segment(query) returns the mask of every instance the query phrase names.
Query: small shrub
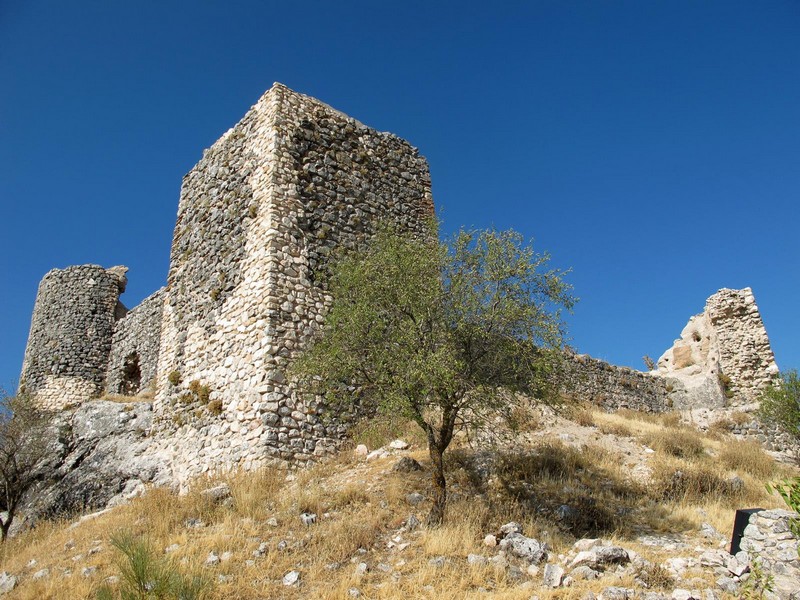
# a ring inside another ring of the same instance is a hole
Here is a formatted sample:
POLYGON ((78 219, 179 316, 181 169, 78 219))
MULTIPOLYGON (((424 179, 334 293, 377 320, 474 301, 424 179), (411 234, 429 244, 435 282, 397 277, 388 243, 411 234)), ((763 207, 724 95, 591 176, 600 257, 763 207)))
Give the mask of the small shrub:
POLYGON ((730 416, 731 421, 737 426, 741 426, 752 421, 753 419, 752 415, 749 414, 742 411, 734 411, 730 416))
POLYGON ((644 355, 642 358, 645 365, 648 371, 652 371, 656 369, 656 364, 654 360, 648 355, 644 355))
POLYGON ((211 389, 206 385, 201 384, 199 380, 195 380, 190 383, 189 387, 189 391, 203 404, 207 404, 209 400, 211 389))
POLYGON ((223 404, 220 399, 216 399, 208 402, 207 407, 210 413, 215 416, 219 416, 223 411, 223 404))
MULTIPOLYGON (((208 579, 201 576, 182 573, 175 565, 157 555, 147 540, 135 537, 128 532, 120 532, 111 537, 111 544, 122 554, 117 564, 120 574, 119 598, 123 600, 199 600, 208 597, 211 585, 208 579)), ((115 597, 114 589, 106 585, 97 590, 96 599, 101 600, 108 600, 115 597)))
POLYGON ((726 373, 718 372, 718 380, 721 388, 725 396, 729 399, 734 397, 734 393, 731 388, 732 382, 730 377, 726 373))
POLYGON ((713 437, 720 437, 729 434, 736 426, 732 419, 722 418, 709 425, 708 433, 713 437))
POLYGON ((611 435, 615 435, 623 437, 632 437, 633 433, 631 429, 627 426, 623 424, 613 423, 602 423, 598 425, 599 430, 603 433, 611 435))
POLYGON ((179 371, 174 370, 169 373, 167 378, 169 383, 174 386, 180 385, 181 379, 181 375, 179 371))
POLYGON ((582 409, 578 410, 572 415, 572 420, 579 425, 587 427, 590 427, 595 425, 594 415, 591 409, 587 408, 582 409))
POLYGON ((760 600, 769 597, 773 597, 771 593, 774 591, 774 577, 770 571, 763 568, 759 557, 755 557, 751 562, 751 567, 750 576, 741 588, 741 598, 748 600, 760 600))
POLYGON ((648 589, 670 589, 674 586, 675 582, 669 571, 659 564, 646 564, 637 571, 637 578, 643 582, 648 589))
POLYGON ((676 428, 681 426, 682 418, 680 412, 674 411, 669 411, 671 412, 660 413, 658 420, 665 427, 669 427, 676 428))

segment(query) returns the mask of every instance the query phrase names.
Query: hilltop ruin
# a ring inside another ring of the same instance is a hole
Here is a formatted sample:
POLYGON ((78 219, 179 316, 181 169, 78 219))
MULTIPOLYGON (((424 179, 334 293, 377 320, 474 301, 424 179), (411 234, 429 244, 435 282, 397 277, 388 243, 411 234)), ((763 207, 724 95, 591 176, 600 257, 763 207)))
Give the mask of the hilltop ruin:
MULTIPOLYGON (((153 441, 147 453, 161 456, 174 480, 183 481, 198 473, 235 468, 250 469, 273 463, 304 463, 332 451, 346 431, 341 422, 321 418, 320 399, 300 393, 288 379, 285 371, 323 321, 330 300, 322 278, 336 249, 361 249, 384 222, 417 236, 428 237, 433 209, 428 163, 411 144, 393 135, 374 130, 320 102, 275 83, 234 127, 222 136, 183 179, 166 286, 129 311, 118 300, 126 285, 126 268, 84 265, 48 272, 39 288, 21 377, 22 387, 45 407, 61 411, 109 393, 132 396, 151 389, 154 396, 149 426, 153 441)), ((609 409, 625 407, 658 412, 675 408, 720 407, 752 402, 778 371, 751 290, 721 290, 709 299, 704 314, 693 318, 675 345, 659 361, 657 371, 646 373, 611 365, 584 355, 572 356, 573 394, 609 409)))

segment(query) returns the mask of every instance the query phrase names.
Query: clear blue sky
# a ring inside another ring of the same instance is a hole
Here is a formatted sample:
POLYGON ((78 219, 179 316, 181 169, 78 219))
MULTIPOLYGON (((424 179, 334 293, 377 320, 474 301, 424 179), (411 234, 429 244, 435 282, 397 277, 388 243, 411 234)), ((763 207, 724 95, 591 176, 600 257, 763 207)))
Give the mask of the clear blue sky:
POLYGON ((800 179, 800 2, 709 1, 395 2, 219 2, 9 1, 0 2, 0 361, 0 383, 9 389, 19 374, 38 281, 50 268, 85 263, 129 266, 129 287, 122 299, 130 308, 165 282, 181 178, 221 134, 234 124, 275 80, 320 99, 371 126, 400 135, 419 148, 431 165, 434 198, 448 232, 461 225, 515 227, 550 251, 557 266, 574 268, 570 278, 581 300, 570 323, 574 347, 614 363, 643 368, 642 355, 659 356, 717 288, 752 286, 781 368, 800 367, 798 199, 800 179))

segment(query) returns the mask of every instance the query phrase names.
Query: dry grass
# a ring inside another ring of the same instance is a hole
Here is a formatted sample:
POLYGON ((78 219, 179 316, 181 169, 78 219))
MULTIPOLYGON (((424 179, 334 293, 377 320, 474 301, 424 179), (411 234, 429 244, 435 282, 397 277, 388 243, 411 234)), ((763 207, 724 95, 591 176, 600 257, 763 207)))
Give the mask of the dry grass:
POLYGON ((698 459, 705 455, 705 447, 699 433, 695 430, 688 428, 679 428, 670 427, 654 431, 642 436, 642 441, 653 449, 667 454, 671 456, 689 459, 698 459))
MULTIPOLYGON (((462 448, 450 452, 446 463, 451 499, 443 528, 406 531, 400 528, 411 512, 422 519, 429 508, 429 500, 413 508, 405 500, 412 490, 431 498, 431 485, 426 472, 399 474, 390 471, 395 458, 361 462, 349 451, 314 468, 288 473, 274 469, 197 480, 187 494, 181 496, 164 489, 152 489, 143 497, 71 528, 67 523, 43 523, 0 548, 0 568, 20 576, 20 584, 7 598, 91 598, 103 580, 118 573, 109 537, 122 528, 149 541, 158 552, 177 544, 177 550, 165 555, 186 572, 201 571, 214 581, 213 600, 269 598, 349 600, 352 587, 360 590, 364 598, 492 598, 556 600, 579 599, 608 585, 636 586, 633 573, 611 581, 576 582, 571 588, 543 590, 540 575, 532 579, 533 589, 524 589, 501 568, 467 565, 467 554, 495 555, 481 543, 484 536, 510 520, 521 522, 526 534, 549 543, 554 555, 567 552, 576 537, 604 537, 631 549, 654 564, 635 574, 653 588, 669 590, 672 583, 660 564, 667 556, 634 541, 640 533, 664 532, 694 535, 703 521, 723 532, 730 531, 735 508, 745 505, 782 506, 778 498, 767 495, 763 482, 776 476, 770 457, 752 444, 711 439, 680 425, 675 416, 601 413, 585 409, 599 429, 583 433, 598 439, 602 428, 628 431, 627 449, 646 439, 656 451, 645 460, 653 475, 648 483, 633 480, 617 439, 575 447, 547 437, 537 446, 499 455, 462 448), (231 487, 231 501, 219 505, 205 498, 199 491, 224 481, 231 487), (286 588, 280 579, 293 568, 301 572, 301 587, 286 588), (215 566, 204 566, 210 552, 232 552, 232 558, 215 566), (299 513, 314 512, 319 518, 313 526, 304 526, 299 513), (44 567, 51 575, 34 582, 30 575, 44 567), (81 576, 85 566, 98 569, 92 577, 81 576), (262 542, 267 546, 261 557, 252 555, 262 542), (481 460, 490 455, 492 467, 486 471, 481 460), (446 562, 441 566, 428 562, 441 556, 446 562), (369 569, 360 575, 356 567, 363 562, 369 569)), ((414 437, 416 425, 382 422, 363 429, 361 440, 376 448, 399 436, 419 446, 411 455, 425 464, 424 441, 414 437)))
POLYGON ((584 406, 575 409, 570 415, 571 420, 580 425, 586 427, 590 427, 595 426, 594 409, 584 406))
POLYGON ((725 442, 719 452, 718 459, 721 464, 728 469, 742 473, 747 473, 766 482, 776 472, 776 465, 774 460, 764 452, 763 448, 755 442, 749 441, 731 440, 725 442))
POLYGON ((352 429, 351 436, 354 444, 364 444, 371 450, 382 447, 396 439, 402 439, 419 447, 426 447, 427 442, 422 431, 417 424, 408 419, 387 415, 378 415, 372 418, 359 421, 352 429))

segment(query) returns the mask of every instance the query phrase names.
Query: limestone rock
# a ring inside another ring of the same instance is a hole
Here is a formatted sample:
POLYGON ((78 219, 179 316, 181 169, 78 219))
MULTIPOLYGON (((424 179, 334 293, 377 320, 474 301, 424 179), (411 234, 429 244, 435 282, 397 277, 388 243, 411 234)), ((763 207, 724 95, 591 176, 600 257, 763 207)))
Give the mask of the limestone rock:
POLYGON ((423 468, 419 462, 412 458, 407 456, 403 456, 393 467, 392 470, 396 472, 405 473, 419 471, 421 471, 423 468))
POLYGON ((0 572, 0 594, 4 595, 12 591, 16 587, 17 581, 17 577, 9 574, 6 572, 0 572))
POLYGON ((501 549, 506 551, 512 555, 527 561, 528 563, 537 564, 547 559, 548 556, 546 544, 542 543, 535 539, 527 537, 518 532, 512 532, 507 535, 501 540, 499 545, 501 549))
POLYGON ((545 564, 543 575, 543 584, 545 587, 556 588, 560 586, 565 572, 563 567, 551 563, 545 564))
POLYGON ((34 518, 51 517, 100 508, 122 502, 139 493, 148 482, 163 485, 173 482, 168 455, 152 450, 152 438, 148 436, 152 423, 152 404, 145 402, 132 402, 127 404, 107 401, 92 401, 61 413, 54 423, 52 456, 47 467, 50 477, 30 491, 23 510, 34 518))
POLYGON ((299 585, 300 579, 300 572, 296 570, 292 570, 283 575, 282 581, 283 585, 288 587, 293 586, 299 585))

